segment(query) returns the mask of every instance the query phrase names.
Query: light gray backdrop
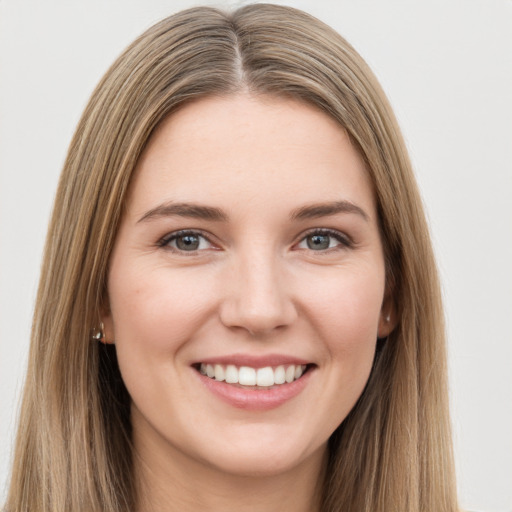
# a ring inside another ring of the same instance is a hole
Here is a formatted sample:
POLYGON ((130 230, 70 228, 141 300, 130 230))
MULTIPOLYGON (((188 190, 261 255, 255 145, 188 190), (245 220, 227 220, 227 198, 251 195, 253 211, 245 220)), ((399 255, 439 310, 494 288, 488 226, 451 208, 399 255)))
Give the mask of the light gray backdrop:
MULTIPOLYGON (((459 486, 463 505, 472 510, 503 512, 512 510, 512 21, 511 0, 292 0, 286 3, 306 10, 332 25, 356 47, 373 68, 391 99, 407 140, 429 216, 442 275, 448 324, 451 392, 459 486)), ((154 0, 0 0, 0 451, 0 502, 5 490, 15 422, 15 412, 22 383, 42 247, 57 179, 72 132, 93 88, 110 63, 135 36, 160 18, 199 2, 154 0)), ((218 2, 204 2, 224 8, 242 3, 218 2)))

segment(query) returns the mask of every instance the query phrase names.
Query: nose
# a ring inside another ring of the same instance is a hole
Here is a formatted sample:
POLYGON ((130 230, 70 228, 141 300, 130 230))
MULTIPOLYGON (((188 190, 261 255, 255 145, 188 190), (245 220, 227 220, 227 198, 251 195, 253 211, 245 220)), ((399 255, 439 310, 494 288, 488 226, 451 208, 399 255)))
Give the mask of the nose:
POLYGON ((226 283, 224 297, 220 309, 220 319, 226 327, 243 329, 253 336, 266 335, 291 325, 298 316, 291 292, 278 257, 270 254, 265 256, 260 254, 256 256, 241 258, 231 269, 226 283))

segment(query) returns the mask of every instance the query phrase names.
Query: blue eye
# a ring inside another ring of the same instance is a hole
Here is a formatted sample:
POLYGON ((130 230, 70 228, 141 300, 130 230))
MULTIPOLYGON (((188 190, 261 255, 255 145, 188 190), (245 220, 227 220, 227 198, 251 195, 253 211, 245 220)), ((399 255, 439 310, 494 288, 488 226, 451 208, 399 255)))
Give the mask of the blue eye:
POLYGON ((193 252, 211 248, 212 244, 201 234, 193 231, 179 231, 166 236, 158 244, 163 247, 168 247, 176 251, 183 252, 193 252))
POLYGON ((340 233, 334 231, 316 230, 305 236, 299 243, 297 247, 301 249, 307 249, 315 251, 323 251, 341 246, 348 247, 351 245, 347 237, 344 236, 340 233))

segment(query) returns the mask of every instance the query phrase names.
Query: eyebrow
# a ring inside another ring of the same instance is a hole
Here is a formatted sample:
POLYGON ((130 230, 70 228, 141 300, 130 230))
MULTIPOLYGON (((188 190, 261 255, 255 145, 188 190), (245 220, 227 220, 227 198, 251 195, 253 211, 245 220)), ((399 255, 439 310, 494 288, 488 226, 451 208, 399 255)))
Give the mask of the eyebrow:
MULTIPOLYGON (((137 222, 142 222, 163 217, 176 216, 221 222, 225 222, 229 220, 228 214, 219 208, 191 203, 164 203, 146 212, 137 222)), ((312 219, 335 215, 339 213, 345 213, 356 214, 362 217, 365 221, 369 221, 369 217, 363 209, 349 201, 343 200, 325 203, 318 203, 305 206, 293 210, 290 216, 291 220, 303 220, 312 219)))
POLYGON ((157 218, 172 216, 177 216, 214 221, 227 221, 228 217, 226 213, 219 208, 195 204, 193 203, 164 203, 146 212, 137 222, 141 222, 157 218))
POLYGON ((334 215, 340 213, 346 213, 355 214, 361 216, 365 221, 369 222, 369 216, 364 210, 350 201, 342 200, 333 202, 313 204, 301 207, 293 211, 291 215, 291 220, 301 220, 312 219, 334 215))

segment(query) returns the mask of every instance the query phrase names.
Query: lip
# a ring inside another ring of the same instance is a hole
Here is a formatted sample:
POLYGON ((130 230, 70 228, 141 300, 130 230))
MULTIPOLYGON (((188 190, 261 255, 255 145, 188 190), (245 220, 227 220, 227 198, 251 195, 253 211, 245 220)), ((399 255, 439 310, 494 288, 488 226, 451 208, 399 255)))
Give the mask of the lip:
POLYGON ((311 365, 312 362, 307 360, 290 356, 279 354, 256 355, 240 354, 233 354, 217 357, 212 357, 195 361, 192 365, 199 365, 200 363, 211 364, 234 365, 238 367, 244 366, 248 366, 256 369, 271 366, 271 367, 291 365, 311 365))
MULTIPOLYGON (((201 384, 205 386, 208 391, 224 402, 235 408, 250 411, 266 411, 277 408, 291 400, 302 392, 307 385, 314 373, 315 366, 313 365, 297 380, 266 389, 260 388, 252 389, 236 385, 228 384, 223 381, 218 381, 201 374, 195 368, 193 371, 200 380, 201 384)), ((214 360, 219 364, 233 364, 231 363, 221 363, 219 358, 214 360)), ((262 367, 271 365, 265 363, 262 367)))

